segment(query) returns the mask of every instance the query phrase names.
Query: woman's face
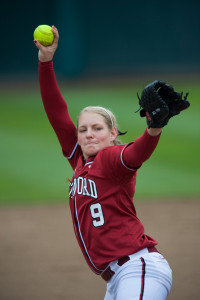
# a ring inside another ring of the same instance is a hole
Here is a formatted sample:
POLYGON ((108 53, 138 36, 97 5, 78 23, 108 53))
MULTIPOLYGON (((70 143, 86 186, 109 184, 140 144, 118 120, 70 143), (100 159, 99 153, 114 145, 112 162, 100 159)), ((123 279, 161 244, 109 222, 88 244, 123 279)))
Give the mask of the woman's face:
POLYGON ((82 150, 84 158, 86 159, 90 156, 94 156, 95 155, 102 149, 106 147, 111 146, 113 145, 113 141, 116 139, 117 135, 117 130, 114 126, 111 131, 107 125, 105 121, 104 117, 97 113, 91 112, 83 112, 80 116, 78 122, 78 142, 82 150))

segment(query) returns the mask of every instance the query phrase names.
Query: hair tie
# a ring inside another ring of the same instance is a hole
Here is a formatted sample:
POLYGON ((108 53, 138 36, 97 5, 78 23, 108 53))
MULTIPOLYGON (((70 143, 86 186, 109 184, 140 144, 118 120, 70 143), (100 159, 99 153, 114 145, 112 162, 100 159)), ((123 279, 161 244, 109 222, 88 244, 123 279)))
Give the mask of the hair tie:
POLYGON ((118 134, 118 136, 124 135, 129 131, 122 132, 118 129, 117 128, 118 134))

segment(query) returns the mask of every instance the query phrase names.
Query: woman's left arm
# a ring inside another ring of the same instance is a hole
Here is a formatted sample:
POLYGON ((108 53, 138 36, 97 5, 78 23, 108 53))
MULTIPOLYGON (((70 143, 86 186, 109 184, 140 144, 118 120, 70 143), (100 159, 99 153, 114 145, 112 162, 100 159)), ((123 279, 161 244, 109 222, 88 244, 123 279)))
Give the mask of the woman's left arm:
POLYGON ((161 128, 147 128, 144 133, 144 134, 137 138, 134 143, 130 144, 126 148, 123 153, 123 160, 126 165, 130 168, 135 169, 139 168, 152 154, 154 151, 159 141, 162 130, 161 128))

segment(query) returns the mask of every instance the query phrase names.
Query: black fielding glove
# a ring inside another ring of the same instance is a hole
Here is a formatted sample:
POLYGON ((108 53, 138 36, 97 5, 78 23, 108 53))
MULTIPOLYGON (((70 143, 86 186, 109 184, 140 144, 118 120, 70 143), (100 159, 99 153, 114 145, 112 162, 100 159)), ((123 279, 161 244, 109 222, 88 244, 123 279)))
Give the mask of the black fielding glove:
POLYGON ((187 92, 183 99, 183 93, 179 93, 175 91, 172 85, 167 85, 164 81, 160 81, 156 80, 145 87, 142 93, 141 98, 138 96, 140 106, 142 109, 140 112, 140 116, 142 117, 146 116, 147 120, 147 124, 149 128, 161 128, 167 125, 170 118, 178 114, 183 110, 187 109, 191 105, 187 99, 188 94, 187 92))

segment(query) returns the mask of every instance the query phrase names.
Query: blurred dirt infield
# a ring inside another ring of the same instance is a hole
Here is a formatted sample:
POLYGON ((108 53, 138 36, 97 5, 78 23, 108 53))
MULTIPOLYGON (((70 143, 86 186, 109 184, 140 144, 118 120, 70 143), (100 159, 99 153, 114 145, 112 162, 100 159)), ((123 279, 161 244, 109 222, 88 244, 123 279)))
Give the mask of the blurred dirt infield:
MULTIPOLYGON (((0 207, 0 300, 7 300, 81 300, 103 300, 106 288, 106 284, 100 277, 93 274, 87 266, 76 242, 71 222, 71 215, 67 204, 54 206, 0 207)), ((173 285, 169 300, 198 300, 200 296, 200 261, 199 257, 200 241, 199 237, 200 219, 200 200, 185 200, 174 200, 159 202, 136 202, 136 207, 139 217, 145 226, 146 233, 153 236, 159 243, 157 248, 167 259, 173 271, 173 285)))

